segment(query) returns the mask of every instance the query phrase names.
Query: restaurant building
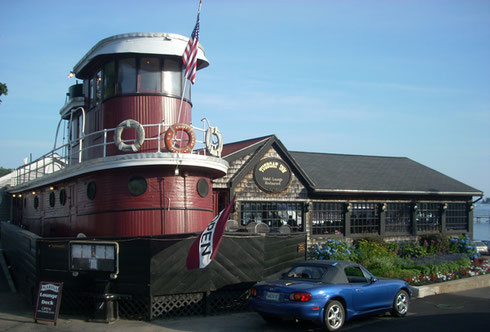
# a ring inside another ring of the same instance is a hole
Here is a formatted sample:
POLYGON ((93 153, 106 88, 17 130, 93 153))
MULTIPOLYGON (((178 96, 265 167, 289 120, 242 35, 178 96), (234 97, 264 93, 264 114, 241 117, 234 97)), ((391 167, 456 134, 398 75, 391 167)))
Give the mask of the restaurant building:
POLYGON ((223 157, 230 165, 227 176, 214 180, 213 187, 219 210, 223 207, 232 196, 236 195, 235 211, 228 227, 230 231, 281 232, 306 232, 309 245, 329 238, 343 238, 352 239, 369 236, 380 236, 393 239, 412 239, 417 236, 430 233, 465 234, 472 237, 473 196, 483 196, 483 192, 405 157, 370 156, 288 151, 276 136, 272 135, 226 144, 223 148, 223 157))

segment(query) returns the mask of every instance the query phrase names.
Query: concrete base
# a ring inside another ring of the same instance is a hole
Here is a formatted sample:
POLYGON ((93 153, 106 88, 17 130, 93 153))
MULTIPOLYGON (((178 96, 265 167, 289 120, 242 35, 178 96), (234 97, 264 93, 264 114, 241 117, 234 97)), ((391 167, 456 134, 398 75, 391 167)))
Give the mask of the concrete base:
POLYGON ((413 298, 422 298, 428 296, 439 294, 455 292, 468 290, 477 288, 490 287, 490 274, 485 274, 487 275, 482 275, 473 277, 445 282, 422 286, 412 286, 411 289, 413 293, 413 298))

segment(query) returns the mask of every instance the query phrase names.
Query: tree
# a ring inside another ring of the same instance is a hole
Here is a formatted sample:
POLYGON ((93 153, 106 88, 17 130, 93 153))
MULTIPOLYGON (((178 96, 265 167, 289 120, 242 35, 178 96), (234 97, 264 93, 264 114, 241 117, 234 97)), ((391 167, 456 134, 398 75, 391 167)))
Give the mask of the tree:
MULTIPOLYGON (((0 82, 0 96, 4 95, 8 95, 8 89, 6 84, 0 82)), ((0 103, 2 102, 0 99, 0 103)))
POLYGON ((13 171, 10 169, 6 169, 2 167, 0 167, 0 177, 9 173, 13 171))

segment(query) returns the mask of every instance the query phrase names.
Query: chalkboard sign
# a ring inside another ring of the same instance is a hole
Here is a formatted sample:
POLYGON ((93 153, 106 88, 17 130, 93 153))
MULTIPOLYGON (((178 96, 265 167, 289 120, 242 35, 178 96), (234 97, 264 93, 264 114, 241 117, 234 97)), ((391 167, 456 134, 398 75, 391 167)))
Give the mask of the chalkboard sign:
POLYGON ((61 301, 63 282, 40 281, 34 317, 35 323, 38 320, 54 322, 55 326, 58 317, 59 308, 61 301))

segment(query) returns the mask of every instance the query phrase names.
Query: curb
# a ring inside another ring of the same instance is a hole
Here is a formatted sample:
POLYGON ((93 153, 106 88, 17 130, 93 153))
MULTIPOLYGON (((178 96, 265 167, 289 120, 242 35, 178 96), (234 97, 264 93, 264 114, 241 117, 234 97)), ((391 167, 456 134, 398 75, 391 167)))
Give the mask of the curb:
POLYGON ((429 285, 419 286, 410 286, 413 294, 413 298, 422 298, 428 296, 439 294, 449 293, 463 291, 478 288, 490 287, 490 274, 483 275, 461 279, 438 283, 429 285))

